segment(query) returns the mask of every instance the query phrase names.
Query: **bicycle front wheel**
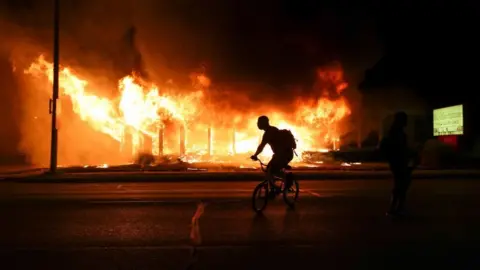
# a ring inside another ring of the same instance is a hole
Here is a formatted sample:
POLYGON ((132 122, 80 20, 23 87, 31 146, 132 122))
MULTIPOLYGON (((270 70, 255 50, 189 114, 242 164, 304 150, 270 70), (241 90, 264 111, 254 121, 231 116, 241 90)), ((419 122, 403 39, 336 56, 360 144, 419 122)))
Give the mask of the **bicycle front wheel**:
POLYGON ((291 187, 290 188, 286 188, 286 186, 283 190, 283 197, 285 202, 290 208, 294 208, 294 207, 299 195, 299 183, 294 179, 291 187))
POLYGON ((257 185, 253 192, 252 197, 252 204, 253 210, 257 213, 261 213, 266 207, 268 203, 268 199, 269 193, 268 183, 264 182, 262 182, 257 185))

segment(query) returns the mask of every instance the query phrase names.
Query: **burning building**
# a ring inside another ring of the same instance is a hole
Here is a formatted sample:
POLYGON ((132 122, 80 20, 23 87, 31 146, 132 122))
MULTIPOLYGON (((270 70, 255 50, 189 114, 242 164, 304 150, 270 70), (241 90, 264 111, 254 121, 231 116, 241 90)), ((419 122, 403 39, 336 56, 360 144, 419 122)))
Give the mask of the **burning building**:
MULTIPOLYGON (((319 70, 315 94, 306 96, 294 97, 288 100, 288 106, 277 104, 274 98, 272 102, 256 101, 240 90, 217 89, 205 74, 199 73, 191 75, 192 85, 186 89, 181 89, 170 82, 159 84, 144 80, 135 74, 131 74, 120 79, 115 91, 102 89, 92 81, 73 68, 64 66, 60 70, 59 155, 59 164, 66 165, 95 164, 123 164, 132 162, 138 153, 149 153, 155 156, 176 155, 188 162, 208 161, 219 162, 242 160, 255 151, 262 134, 256 127, 256 120, 259 115, 268 115, 272 124, 282 129, 290 129, 298 141, 296 161, 301 161, 303 153, 322 152, 338 149, 341 143, 340 136, 345 132, 342 128, 342 121, 351 114, 348 102, 342 94, 347 87, 340 65, 336 64, 319 70)), ((53 77, 53 65, 41 55, 26 68, 24 74, 33 84, 30 91, 45 95, 49 94, 53 77)), ((49 147, 39 146, 35 136, 29 136, 30 143, 24 147, 31 157, 33 163, 45 163, 47 157, 44 151, 35 151, 35 147, 44 149, 49 147)), ((262 153, 265 158, 271 155, 269 147, 262 153)), ((28 115, 28 119, 36 116, 28 115)))

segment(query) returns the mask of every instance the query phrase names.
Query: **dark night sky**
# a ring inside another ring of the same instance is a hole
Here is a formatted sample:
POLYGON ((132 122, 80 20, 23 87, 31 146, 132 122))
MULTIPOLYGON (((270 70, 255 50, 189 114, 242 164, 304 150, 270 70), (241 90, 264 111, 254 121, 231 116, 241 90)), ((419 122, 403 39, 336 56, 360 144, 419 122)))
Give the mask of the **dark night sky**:
POLYGON ((370 82, 379 85, 389 83, 404 85, 415 89, 421 95, 432 101, 433 105, 441 106, 457 102, 463 102, 467 99, 478 100, 477 88, 475 80, 480 53, 478 49, 480 44, 478 37, 474 34, 479 23, 479 12, 478 5, 473 1, 458 1, 448 5, 440 1, 421 2, 420 0, 413 10, 407 4, 400 8, 382 10, 379 14, 377 35, 381 40, 386 52, 383 58, 371 72, 370 82))
MULTIPOLYGON (((136 25, 142 32, 143 24, 146 20, 150 26, 150 32, 156 31, 158 40, 163 39, 157 46, 167 60, 168 65, 174 70, 196 68, 202 62, 208 62, 212 76, 217 80, 259 80, 278 85, 304 82, 311 78, 316 67, 334 60, 339 60, 347 66, 364 67, 377 59, 381 48, 377 42, 376 29, 370 8, 360 5, 348 7, 349 1, 314 1, 310 0, 288 1, 274 1, 270 0, 258 1, 228 1, 216 0, 202 1, 185 0, 181 1, 137 1, 132 9, 137 13, 136 25)), ((110 10, 121 2, 108 0, 90 1, 62 0, 64 24, 82 24, 94 17, 97 21, 99 17, 113 16, 117 12, 110 10)), ((49 10, 44 4, 31 0, 11 0, 10 9, 23 10, 23 20, 32 20, 32 16, 49 10)), ((122 1, 123 8, 128 8, 132 1, 122 1)), ((15 14, 11 12, 10 17, 15 18, 15 14)), ((129 20, 127 15, 124 20, 129 20)))
POLYGON ((453 4, 445 1, 371 1, 360 3, 353 1, 269 1, 260 2, 246 1, 212 1, 200 2, 188 8, 181 6, 176 8, 180 18, 187 18, 186 29, 199 32, 210 40, 204 47, 188 48, 198 52, 191 54, 189 61, 205 60, 211 63, 211 72, 217 79, 238 77, 266 81, 277 86, 290 83, 307 82, 316 67, 334 60, 340 60, 348 70, 364 71, 383 56, 382 62, 369 72, 375 74, 367 80, 380 85, 404 85, 414 89, 420 96, 439 104, 457 99, 459 103, 473 95, 471 89, 476 87, 471 78, 476 77, 476 63, 480 60, 478 50, 480 43, 476 34, 479 23, 479 10, 474 1, 457 1, 453 4))
MULTIPOLYGON (((478 60, 476 28, 479 13, 474 1, 460 1, 447 5, 445 1, 363 1, 320 1, 310 0, 282 1, 264 0, 228 1, 220 0, 198 1, 189 0, 169 1, 145 1, 122 1, 123 12, 134 10, 142 22, 149 21, 151 35, 157 36, 156 46, 165 59, 164 63, 174 70, 192 70, 204 62, 208 64, 210 74, 215 81, 262 81, 274 86, 302 83, 308 84, 316 67, 334 60, 342 62, 348 72, 360 73, 372 66, 383 56, 382 61, 369 72, 366 85, 406 84, 429 97, 434 95, 448 97, 437 93, 462 84, 460 89, 456 89, 457 94, 472 87, 470 76, 474 76, 478 60)), ((63 22, 80 25, 90 20, 93 24, 102 25, 97 21, 100 17, 105 21, 116 13, 120 2, 109 0, 97 1, 63 0, 63 22)), ((32 0, 10 0, 10 17, 15 18, 23 9, 23 20, 48 9, 44 3, 32 0)), ((81 41, 83 47, 94 46, 102 49, 101 42, 93 38, 89 42, 81 41)), ((137 19, 132 19, 133 23, 142 31, 142 23, 137 19)), ((126 25, 130 19, 128 15, 123 17, 126 25)), ((358 84, 362 79, 356 78, 353 82, 358 84)))
POLYGON ((335 60, 354 63, 359 57, 355 55, 359 49, 368 54, 373 53, 368 44, 376 41, 374 25, 369 17, 365 8, 351 9, 342 8, 340 2, 333 3, 323 2, 322 6, 316 1, 262 1, 258 3, 251 1, 230 1, 220 6, 216 3, 209 6, 202 2, 195 6, 188 9, 178 8, 183 11, 181 17, 189 18, 187 28, 202 32, 209 37, 212 47, 203 49, 210 55, 205 60, 211 63, 212 72, 217 76, 231 78, 240 77, 252 79, 257 79, 280 84, 305 80, 310 77, 316 66, 335 60))

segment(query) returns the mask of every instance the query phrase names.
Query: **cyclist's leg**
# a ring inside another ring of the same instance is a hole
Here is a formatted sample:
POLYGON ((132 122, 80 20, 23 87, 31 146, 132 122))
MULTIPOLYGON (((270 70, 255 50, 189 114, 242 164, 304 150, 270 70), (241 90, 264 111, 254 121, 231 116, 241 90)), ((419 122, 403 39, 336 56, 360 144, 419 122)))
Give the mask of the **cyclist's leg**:
POLYGON ((278 154, 274 154, 271 159, 268 165, 267 164, 267 169, 269 173, 272 177, 273 175, 277 176, 280 176, 280 173, 283 168, 284 161, 283 160, 282 156, 278 154))
MULTIPOLYGON (((269 178, 269 182, 270 180, 272 184, 272 190, 276 187, 274 179, 274 176, 279 176, 279 172, 280 173, 282 168, 281 165, 281 158, 278 154, 274 154, 271 159, 267 167, 267 174, 269 178)), ((276 191, 279 192, 279 190, 276 191)))

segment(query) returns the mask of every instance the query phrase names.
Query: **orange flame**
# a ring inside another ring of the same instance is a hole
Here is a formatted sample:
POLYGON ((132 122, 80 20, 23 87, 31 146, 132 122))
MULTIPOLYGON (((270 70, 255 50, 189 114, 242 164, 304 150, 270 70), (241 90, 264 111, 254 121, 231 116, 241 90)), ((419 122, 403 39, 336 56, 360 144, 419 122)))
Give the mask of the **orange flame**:
MULTIPOLYGON (((130 157, 146 150, 154 155, 181 152, 179 144, 185 144, 185 158, 192 162, 197 161, 199 156, 207 156, 212 160, 220 161, 218 157, 254 153, 262 134, 256 127, 256 116, 261 115, 268 115, 272 124, 281 129, 290 129, 298 140, 297 149, 299 156, 305 151, 326 151, 325 149, 338 148, 340 131, 338 124, 351 113, 346 99, 341 95, 333 99, 324 96, 297 100, 294 110, 288 113, 283 113, 273 109, 238 113, 216 109, 215 100, 207 102, 204 95, 211 83, 210 79, 203 74, 195 74, 191 77, 194 82, 192 90, 187 94, 169 93, 172 91, 162 91, 158 86, 143 81, 134 74, 122 78, 118 84, 118 99, 112 99, 97 96, 94 87, 68 67, 61 67, 60 76, 61 102, 65 96, 71 101, 73 110, 81 119, 89 124, 94 130, 106 134, 120 143, 122 149, 131 147, 130 157), (172 122, 186 130, 183 139, 178 136, 178 130, 167 132, 172 122), (206 104, 213 105, 208 108, 206 104)), ((46 78, 51 82, 53 81, 53 65, 41 56, 24 72, 39 79, 46 78)), ((319 79, 332 83, 335 91, 338 95, 348 86, 343 80, 343 73, 336 71, 318 71, 319 79)), ((271 149, 266 149, 261 157, 267 158, 271 153, 271 149)))

